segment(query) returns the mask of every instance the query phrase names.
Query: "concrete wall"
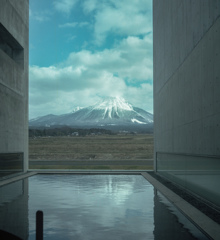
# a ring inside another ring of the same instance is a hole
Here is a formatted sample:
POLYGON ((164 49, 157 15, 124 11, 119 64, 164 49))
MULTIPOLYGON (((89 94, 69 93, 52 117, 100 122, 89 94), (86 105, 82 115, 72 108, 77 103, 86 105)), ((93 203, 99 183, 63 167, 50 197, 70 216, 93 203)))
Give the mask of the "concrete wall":
MULTIPOLYGON (((169 0, 163 1, 157 0, 153 0, 154 56, 154 121, 155 143, 155 170, 161 174, 180 184, 187 189, 205 198, 207 194, 206 189, 200 189, 202 184, 197 183, 195 184, 188 179, 189 174, 201 173, 207 175, 208 173, 219 177, 220 167, 220 0, 169 0), (177 172, 182 174, 182 177, 177 176, 177 172), (190 185, 195 186, 190 189, 190 185)), ((218 199, 214 204, 220 205, 220 196, 213 196, 218 199)), ((217 187, 217 183, 214 180, 209 183, 217 187)), ((214 199, 206 199, 212 202, 214 199)))
MULTIPOLYGON (((29 40, 29 0, 0 0, 0 161, 0 169, 7 164, 7 157, 1 157, 1 154, 14 153, 22 153, 24 158, 24 163, 23 170, 26 171, 28 167, 28 67, 29 61, 28 56, 29 48, 28 50, 29 40)), ((3 169, 6 171, 7 167, 3 169)))

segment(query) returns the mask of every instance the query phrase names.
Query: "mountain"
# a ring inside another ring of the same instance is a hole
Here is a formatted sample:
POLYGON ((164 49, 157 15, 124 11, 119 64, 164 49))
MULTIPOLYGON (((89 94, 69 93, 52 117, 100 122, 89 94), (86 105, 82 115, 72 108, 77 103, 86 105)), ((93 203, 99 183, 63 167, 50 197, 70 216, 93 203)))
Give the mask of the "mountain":
POLYGON ((83 108, 84 107, 79 107, 79 106, 75 108, 72 110, 72 114, 73 113, 83 108))
POLYGON ((29 121, 29 127, 49 127, 65 125, 76 127, 89 127, 104 128, 112 130, 140 131, 145 131, 143 130, 151 131, 153 128, 153 115, 140 108, 134 106, 126 101, 122 98, 116 97, 117 98, 110 97, 106 97, 99 102, 92 106, 87 107, 83 108, 78 107, 74 109, 71 113, 60 115, 53 115, 51 114, 33 119, 29 121))

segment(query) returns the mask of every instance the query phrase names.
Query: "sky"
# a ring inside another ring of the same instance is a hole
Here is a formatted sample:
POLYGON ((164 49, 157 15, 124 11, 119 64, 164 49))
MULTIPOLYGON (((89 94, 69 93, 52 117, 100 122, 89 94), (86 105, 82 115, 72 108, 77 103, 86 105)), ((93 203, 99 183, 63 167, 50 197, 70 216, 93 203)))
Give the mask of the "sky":
POLYGON ((117 96, 122 97, 135 106, 142 108, 149 112, 153 113, 153 44, 152 21, 152 0, 34 0, 30 0, 29 7, 29 119, 49 114, 63 114, 71 112, 77 107, 88 107, 108 96, 115 97, 117 96))

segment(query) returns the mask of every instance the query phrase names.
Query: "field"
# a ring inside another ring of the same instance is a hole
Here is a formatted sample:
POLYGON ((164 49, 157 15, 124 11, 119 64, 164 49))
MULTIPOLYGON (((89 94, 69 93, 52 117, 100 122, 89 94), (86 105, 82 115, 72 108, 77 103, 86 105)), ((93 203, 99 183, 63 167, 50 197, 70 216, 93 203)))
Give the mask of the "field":
POLYGON ((98 135, 81 137, 77 136, 71 137, 47 137, 29 138, 29 152, 30 168, 37 168, 76 169, 153 169, 153 134, 138 134, 136 135, 98 135))

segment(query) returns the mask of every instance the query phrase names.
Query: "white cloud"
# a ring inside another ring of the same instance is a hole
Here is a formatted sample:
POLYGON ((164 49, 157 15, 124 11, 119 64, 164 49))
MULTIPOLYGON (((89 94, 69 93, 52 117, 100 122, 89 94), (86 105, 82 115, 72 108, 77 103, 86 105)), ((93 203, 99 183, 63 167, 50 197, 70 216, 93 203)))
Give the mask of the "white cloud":
POLYGON ((85 12, 86 13, 90 13, 96 9, 97 9, 98 5, 98 1, 96 0, 85 0, 83 3, 83 8, 85 12))
POLYGON ((60 24, 58 25, 60 29, 61 28, 73 28, 77 26, 79 24, 76 22, 72 22, 70 23, 60 24))
POLYGON ((79 27, 83 27, 89 25, 89 23, 87 22, 78 22, 80 23, 76 22, 70 22, 66 23, 57 25, 60 27, 58 28, 74 28, 78 26, 79 27))
POLYGON ((125 98, 132 103, 147 110, 152 112, 152 82, 145 84, 146 80, 152 81, 152 42, 150 37, 145 37, 143 40, 136 37, 128 37, 122 41, 112 49, 106 49, 102 51, 92 53, 91 51, 85 50, 71 53, 66 61, 57 66, 46 67, 30 66, 30 116, 31 118, 50 113, 60 114, 70 112, 75 106, 88 106, 93 104, 99 100, 99 96, 120 96, 125 98))
POLYGON ((67 41, 70 41, 68 42, 75 40, 76 38, 76 36, 72 36, 68 37, 67 41))
POLYGON ((51 16, 52 13, 48 11, 44 10, 46 11, 37 12, 33 12, 30 8, 29 11, 29 15, 30 19, 32 19, 39 22, 45 22, 50 20, 51 16))
POLYGON ((56 10, 62 12, 66 14, 69 14, 75 5, 78 1, 79 0, 57 0, 54 2, 54 6, 56 10))
POLYGON ((139 88, 133 87, 127 87, 125 92, 124 93, 124 98, 131 102, 134 106, 139 107, 153 113, 153 85, 149 83, 143 83, 139 88))
POLYGON ((79 24, 79 28, 80 27, 88 26, 90 24, 87 22, 80 22, 79 24))
POLYGON ((140 39, 137 37, 129 37, 123 40, 113 49, 106 49, 100 52, 92 53, 90 51, 84 50, 76 53, 74 52, 69 55, 69 57, 65 63, 65 65, 74 65, 78 64, 94 70, 97 72, 101 72, 103 70, 113 73, 117 73, 121 78, 126 78, 129 80, 136 79, 137 81, 140 80, 152 79, 152 37, 147 35, 144 39, 140 39))
POLYGON ((151 11, 152 7, 152 0, 139 0, 133 1, 121 0, 119 1, 115 0, 111 0, 107 1, 103 0, 98 1, 94 0, 88 0, 83 3, 84 13, 90 13, 95 11, 95 19, 94 28, 95 40, 98 45, 103 44, 108 34, 113 33, 124 36, 127 35, 136 35, 145 34, 152 31, 152 15, 151 11))
POLYGON ((34 66, 30 68, 30 116, 31 118, 50 113, 59 114, 70 112, 74 107, 79 106, 88 106, 93 104, 99 99, 98 94, 109 95, 118 95, 126 86, 123 79, 118 78, 107 72, 102 71, 100 75, 91 71, 91 72, 83 74, 84 69, 79 67, 75 69, 70 67, 62 68, 49 67, 51 68, 41 68, 34 66))
MULTIPOLYGON (((96 51, 83 50, 70 53, 68 58, 63 62, 55 66, 46 67, 30 66, 29 72, 30 86, 30 118, 48 114, 60 114, 69 112, 77 106, 89 106, 100 100, 100 96, 121 96, 135 105, 153 113, 153 91, 152 86, 153 70, 152 49, 153 45, 152 40, 152 28, 151 13, 147 12, 151 10, 151 0, 119 0, 86 0, 81 3, 86 14, 93 14, 94 26, 94 36, 96 44, 103 44, 107 37, 111 34, 119 36, 111 49, 107 49, 96 51)), ((58 11, 69 14, 78 0, 56 0, 53 5, 58 11)), ((73 21, 58 25, 61 28, 74 28, 78 27, 91 26, 87 21, 77 22, 73 21)), ((75 36, 73 31, 67 40, 70 41, 80 36, 75 36)), ((89 47, 91 43, 91 38, 86 42, 82 43, 84 47, 89 47)), ((30 14, 33 18, 34 13, 30 10, 30 14)))

